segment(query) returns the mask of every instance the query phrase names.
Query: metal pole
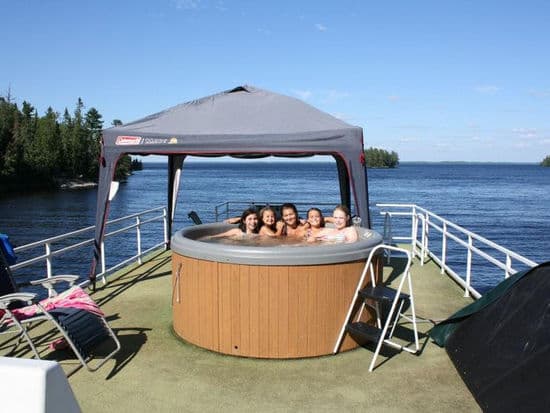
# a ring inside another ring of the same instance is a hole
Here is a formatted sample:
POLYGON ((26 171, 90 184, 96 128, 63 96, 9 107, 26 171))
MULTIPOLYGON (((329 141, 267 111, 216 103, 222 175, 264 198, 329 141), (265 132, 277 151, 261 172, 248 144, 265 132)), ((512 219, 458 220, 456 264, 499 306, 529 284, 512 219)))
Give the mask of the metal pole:
POLYGON ((506 254, 506 266, 505 275, 505 279, 510 277, 511 274, 512 262, 511 258, 509 254, 506 254))
POLYGON ((440 270, 441 274, 444 274, 445 270, 446 262, 446 257, 447 237, 447 223, 443 221, 442 245, 441 268, 440 270))
POLYGON ((141 220, 139 215, 137 218, 136 216, 136 236, 137 248, 138 262, 141 266, 142 262, 141 251, 142 251, 141 244, 141 233, 140 228, 141 220))
POLYGON ((469 289, 471 281, 471 273, 472 255, 472 251, 473 241, 471 235, 468 235, 468 247, 467 258, 466 279, 466 287, 464 297, 468 297, 470 296, 469 289))
MULTIPOLYGON (((51 243, 45 243, 46 259, 46 263, 47 271, 46 273, 48 278, 51 278, 53 274, 52 269, 51 243)), ((51 297, 53 296, 53 292, 51 288, 48 288, 48 296, 51 297)))
POLYGON ((165 252, 168 248, 169 239, 168 228, 168 217, 166 208, 163 208, 163 222, 164 238, 164 242, 165 248, 164 246, 165 252))

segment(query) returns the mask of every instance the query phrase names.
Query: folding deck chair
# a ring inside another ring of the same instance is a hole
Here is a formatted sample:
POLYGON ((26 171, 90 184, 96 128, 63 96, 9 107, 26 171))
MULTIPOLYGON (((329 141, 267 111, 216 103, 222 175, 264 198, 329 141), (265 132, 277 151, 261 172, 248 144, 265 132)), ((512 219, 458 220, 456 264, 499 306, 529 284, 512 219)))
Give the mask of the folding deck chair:
MULTIPOLYGON (((19 346, 22 341, 26 341, 35 357, 40 360, 40 355, 29 333, 32 324, 45 321, 50 322, 61 335, 66 343, 73 351, 81 365, 91 372, 95 371, 116 354, 121 348, 120 342, 108 324, 99 308, 88 294, 74 284, 78 277, 74 275, 62 275, 29 282, 33 285, 41 285, 53 292, 54 295, 39 302, 35 293, 19 292, 5 254, 10 253, 11 245, 6 245, 7 238, 0 238, 0 335, 12 334, 14 343, 10 353, 14 352, 19 346), (115 349, 92 366, 90 362, 93 357, 95 349, 108 338, 112 339, 115 349), (67 282, 70 288, 60 293, 55 290, 55 285, 61 282, 67 282)), ((68 373, 72 374, 78 367, 68 373)))

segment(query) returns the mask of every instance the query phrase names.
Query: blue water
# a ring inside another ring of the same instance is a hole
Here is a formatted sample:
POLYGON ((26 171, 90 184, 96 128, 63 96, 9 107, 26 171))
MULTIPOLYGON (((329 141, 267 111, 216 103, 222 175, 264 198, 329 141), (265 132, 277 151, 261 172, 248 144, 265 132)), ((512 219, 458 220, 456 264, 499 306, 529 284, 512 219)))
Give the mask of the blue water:
MULTIPOLYGON (((550 168, 520 164, 488 164, 406 163, 395 169, 368 169, 369 195, 374 229, 381 231, 383 223, 374 204, 379 203, 414 203, 535 261, 540 262, 550 260, 550 168)), ((177 207, 175 229, 192 224, 186 214, 194 209, 205 222, 214 221, 214 206, 227 201, 245 201, 300 202, 313 206, 320 202, 335 205, 340 203, 336 169, 334 162, 313 162, 309 161, 287 162, 251 161, 225 162, 221 160, 210 162, 191 161, 185 163, 181 181, 180 199, 177 207)), ((0 231, 8 234, 13 243, 21 245, 95 224, 96 189, 12 196, 1 200, 0 207, 0 231)), ((121 188, 111 205, 110 219, 166 204, 167 174, 165 164, 144 163, 144 170, 136 172, 121 188)), ((69 262, 54 261, 54 272, 87 274, 91 257, 91 250, 75 254, 69 262)), ((110 261, 135 254, 134 246, 113 238, 106 246, 117 253, 110 261)), ((148 238, 145 247, 161 241, 160 224, 144 232, 148 238)), ((483 290, 496 282, 497 277, 491 273, 478 282, 483 290)), ((44 272, 44 265, 32 269, 44 272)))

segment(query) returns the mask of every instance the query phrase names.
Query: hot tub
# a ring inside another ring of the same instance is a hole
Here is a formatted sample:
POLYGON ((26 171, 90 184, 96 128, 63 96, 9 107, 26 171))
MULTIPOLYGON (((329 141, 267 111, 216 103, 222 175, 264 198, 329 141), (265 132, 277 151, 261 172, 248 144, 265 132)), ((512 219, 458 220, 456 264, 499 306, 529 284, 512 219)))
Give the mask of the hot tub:
MULTIPOLYGON (((383 241, 379 233, 359 227, 359 241, 350 244, 257 246, 210 243, 197 240, 202 237, 223 232, 235 226, 221 223, 192 226, 179 231, 171 239, 173 286, 173 327, 176 334, 184 340, 204 348, 230 355, 264 358, 292 358, 311 357, 331 354, 351 301, 366 259, 372 248, 383 241)), ((347 335, 339 351, 344 351, 357 347, 357 343, 347 335)), ((371 314, 364 312, 362 320, 367 321, 371 314)))

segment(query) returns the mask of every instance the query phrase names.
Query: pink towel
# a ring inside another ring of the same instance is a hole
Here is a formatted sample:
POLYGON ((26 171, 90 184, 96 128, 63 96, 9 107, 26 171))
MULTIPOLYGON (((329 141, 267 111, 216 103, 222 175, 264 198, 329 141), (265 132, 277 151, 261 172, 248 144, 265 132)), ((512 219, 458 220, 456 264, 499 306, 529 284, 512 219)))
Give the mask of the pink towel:
MULTIPOLYGON (((76 308, 85 310, 102 317, 105 316, 103 312, 88 294, 78 286, 73 286, 73 287, 54 297, 44 299, 39 303, 48 311, 57 308, 76 308)), ((19 319, 22 320, 33 316, 39 312, 37 305, 32 305, 26 307, 12 310, 13 314, 19 319)))

